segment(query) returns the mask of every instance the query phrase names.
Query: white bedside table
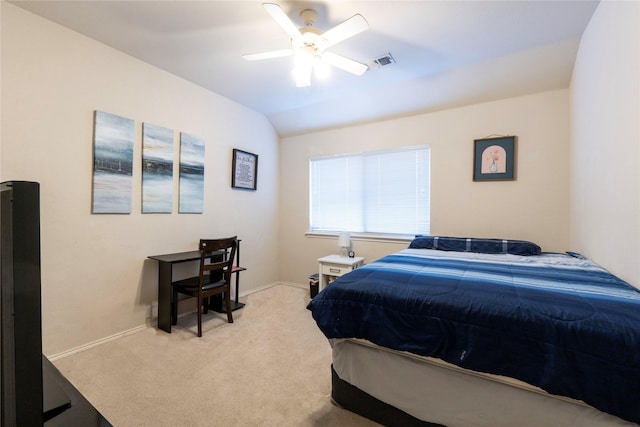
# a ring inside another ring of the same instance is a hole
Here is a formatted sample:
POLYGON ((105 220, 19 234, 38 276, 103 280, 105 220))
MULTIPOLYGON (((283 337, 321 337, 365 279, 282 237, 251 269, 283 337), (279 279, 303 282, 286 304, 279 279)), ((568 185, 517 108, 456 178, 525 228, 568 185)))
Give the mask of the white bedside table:
POLYGON ((319 265, 319 290, 321 290, 328 285, 331 278, 336 278, 354 270, 355 269, 362 266, 364 262, 365 257, 345 257, 338 255, 329 255, 318 259, 319 265))

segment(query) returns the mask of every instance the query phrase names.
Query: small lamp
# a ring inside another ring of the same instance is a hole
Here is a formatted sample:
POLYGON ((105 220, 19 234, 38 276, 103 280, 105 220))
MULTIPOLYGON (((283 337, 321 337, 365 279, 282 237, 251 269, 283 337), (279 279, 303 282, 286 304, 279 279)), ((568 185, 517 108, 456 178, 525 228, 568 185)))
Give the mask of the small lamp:
POLYGON ((348 257, 348 252, 351 245, 350 233, 344 232, 339 234, 338 241, 338 245, 341 249, 341 251, 340 255, 344 257, 348 257))

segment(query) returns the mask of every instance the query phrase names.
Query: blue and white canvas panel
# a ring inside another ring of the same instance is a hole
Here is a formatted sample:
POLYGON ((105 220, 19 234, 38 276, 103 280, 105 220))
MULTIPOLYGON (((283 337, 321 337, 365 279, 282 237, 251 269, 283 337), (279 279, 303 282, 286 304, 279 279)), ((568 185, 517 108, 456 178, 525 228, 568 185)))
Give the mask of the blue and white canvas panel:
POLYGON ((98 214, 104 213, 123 214, 131 214, 132 196, 132 183, 134 132, 134 120, 96 110, 94 114, 94 152, 92 204, 92 212, 98 214))
POLYGON ((181 133, 180 140, 179 210, 179 213, 203 213, 204 181, 204 161, 205 143, 203 139, 185 133, 181 133))
POLYGON ((173 205, 173 130, 147 123, 143 123, 142 183, 142 213, 171 213, 173 205))

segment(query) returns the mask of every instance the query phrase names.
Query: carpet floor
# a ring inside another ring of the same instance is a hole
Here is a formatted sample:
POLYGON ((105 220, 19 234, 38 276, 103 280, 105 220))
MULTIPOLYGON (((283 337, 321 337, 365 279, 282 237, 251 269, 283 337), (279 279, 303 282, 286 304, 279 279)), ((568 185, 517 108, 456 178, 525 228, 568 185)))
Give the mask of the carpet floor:
POLYGON ((284 285, 279 285, 249 295, 241 300, 247 304, 243 309, 234 311, 234 324, 226 324, 226 314, 210 313, 204 316, 202 338, 197 338, 196 313, 180 318, 171 334, 151 327, 54 361, 55 365, 115 427, 238 426, 325 426, 366 427, 379 425, 332 404, 330 396, 331 382, 331 348, 306 309, 309 298, 308 290, 284 285))

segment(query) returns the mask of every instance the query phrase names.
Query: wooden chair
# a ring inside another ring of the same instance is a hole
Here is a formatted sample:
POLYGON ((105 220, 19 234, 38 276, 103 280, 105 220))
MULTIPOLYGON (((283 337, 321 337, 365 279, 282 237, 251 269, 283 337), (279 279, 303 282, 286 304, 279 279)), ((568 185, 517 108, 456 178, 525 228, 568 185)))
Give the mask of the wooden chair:
POLYGON ((233 323, 230 295, 230 287, 232 270, 237 248, 237 236, 219 239, 201 239, 199 244, 200 258, 199 275, 194 277, 176 281, 172 283, 172 324, 176 325, 177 319, 178 292, 197 298, 198 330, 198 337, 202 337, 202 313, 207 311, 210 297, 216 295, 224 293, 224 297, 226 304, 226 311, 228 322, 233 323))

